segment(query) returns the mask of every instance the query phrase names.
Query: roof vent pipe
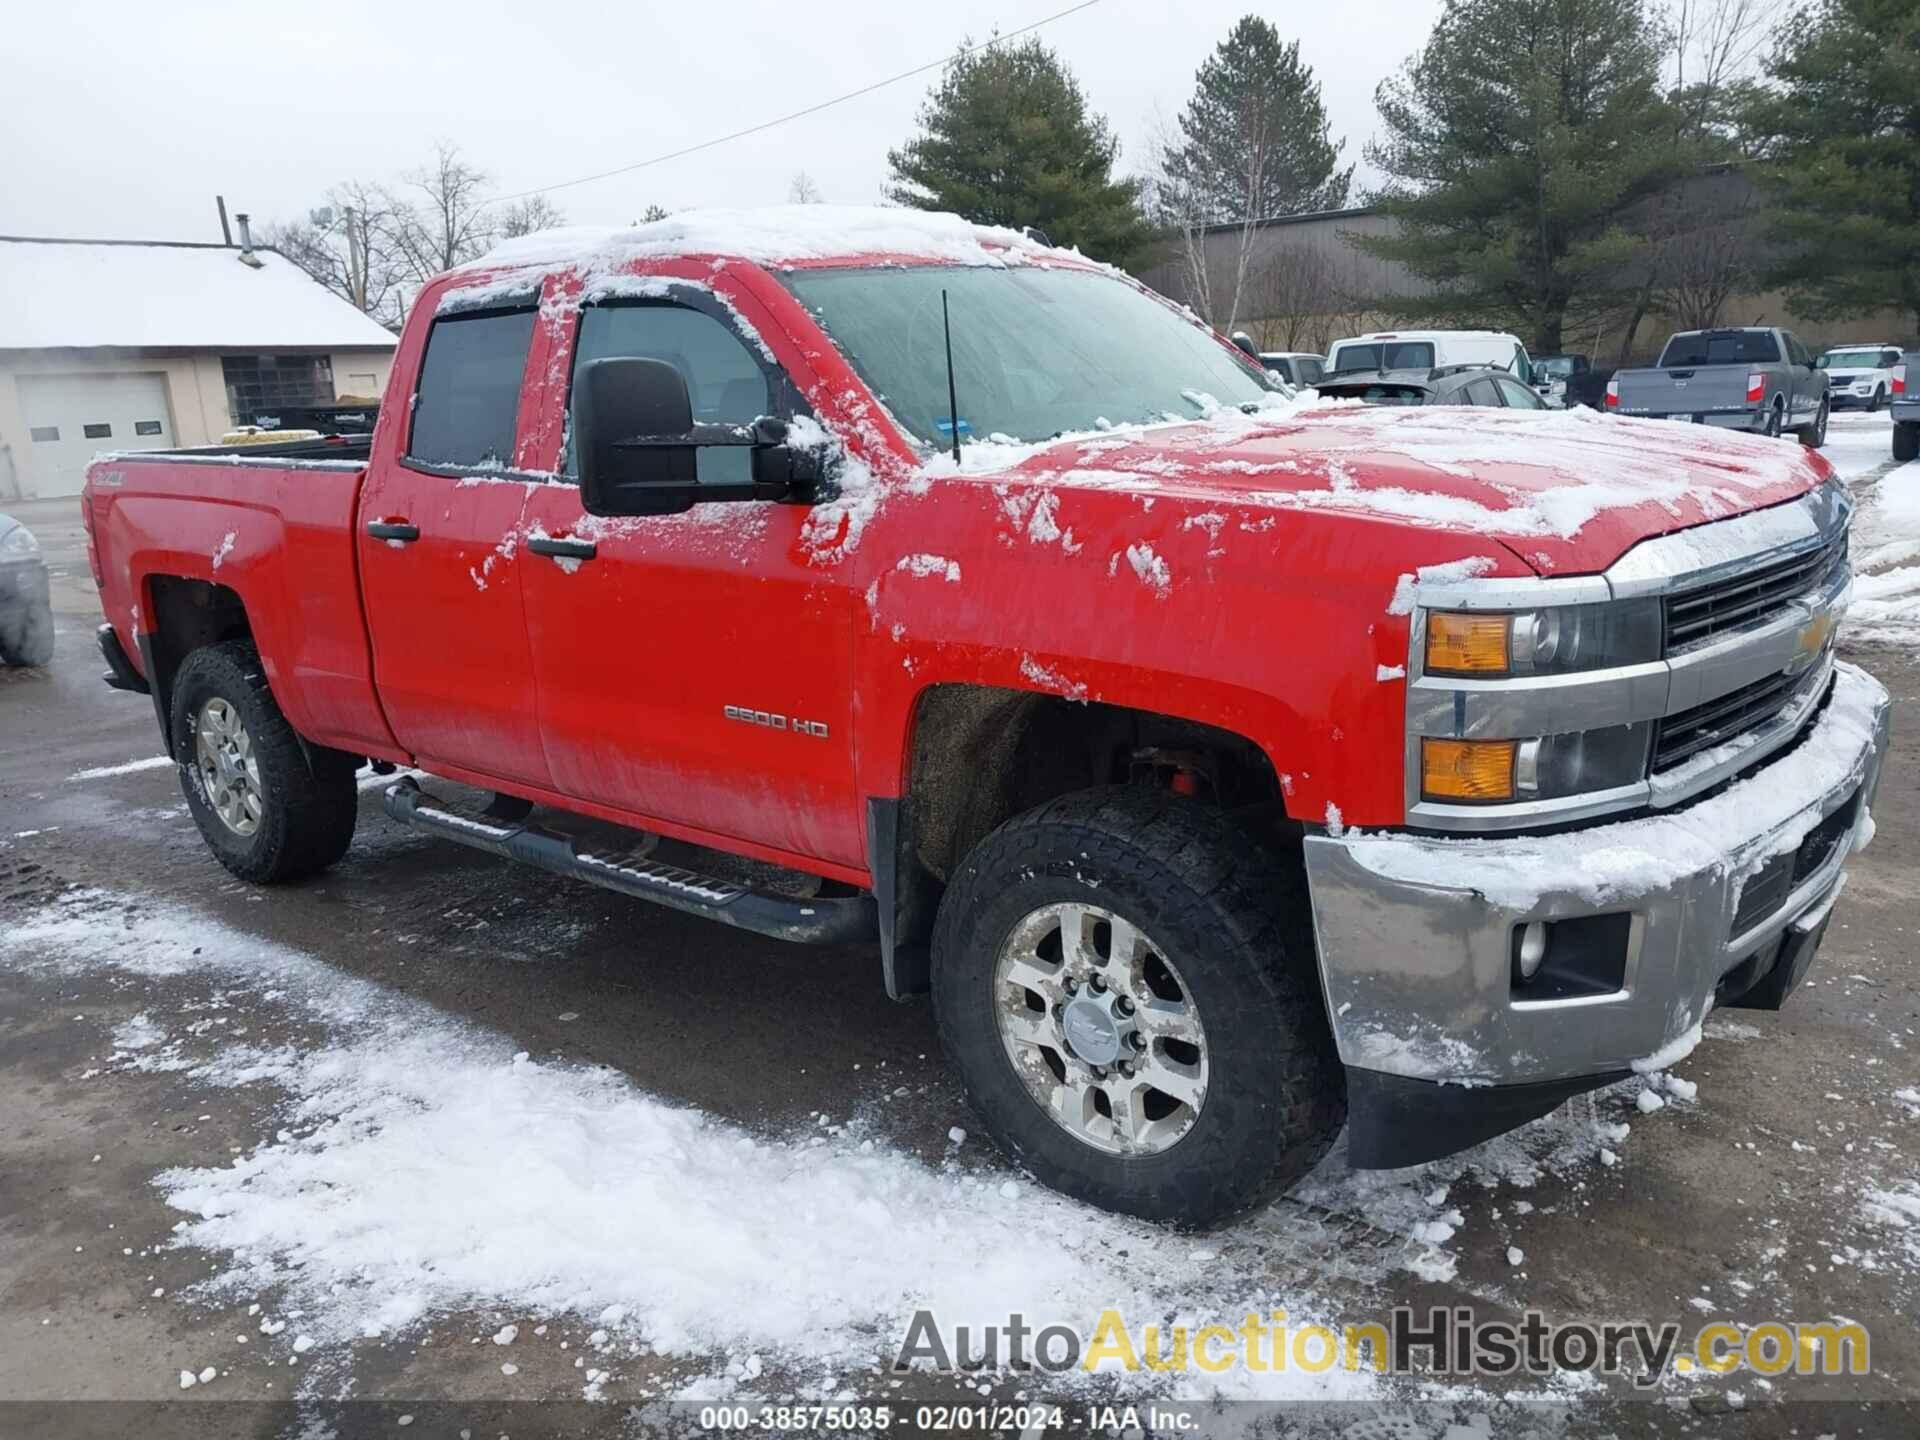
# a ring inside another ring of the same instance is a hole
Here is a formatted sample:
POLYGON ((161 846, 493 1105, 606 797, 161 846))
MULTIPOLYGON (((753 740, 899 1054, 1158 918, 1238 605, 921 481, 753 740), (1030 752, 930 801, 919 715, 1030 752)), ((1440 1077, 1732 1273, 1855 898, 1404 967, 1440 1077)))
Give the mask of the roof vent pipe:
POLYGON ((262 268, 263 264, 253 252, 253 245, 250 228, 250 216, 245 213, 236 213, 234 217, 240 236, 240 252, 238 257, 241 262, 253 268, 262 268))

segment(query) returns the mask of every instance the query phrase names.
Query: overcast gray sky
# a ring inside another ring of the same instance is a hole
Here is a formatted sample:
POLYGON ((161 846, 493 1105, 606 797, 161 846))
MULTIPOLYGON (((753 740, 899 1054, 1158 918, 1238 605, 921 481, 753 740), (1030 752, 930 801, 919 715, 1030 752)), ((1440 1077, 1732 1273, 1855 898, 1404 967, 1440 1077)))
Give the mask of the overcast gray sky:
MULTIPOLYGON (((495 193, 515 192, 642 159, 799 108, 947 54, 965 38, 1011 30, 1064 8, 1072 0, 854 0, 798 6, 791 0, 710 0, 632 5, 555 0, 492 6, 470 0, 333 0, 296 8, 262 0, 98 0, 43 3, 10 8, 0 85, 0 233, 134 238, 219 239, 213 196, 262 220, 298 215, 344 177, 396 180, 444 135, 493 178, 495 193)), ((1423 40, 1439 10, 1438 0, 1280 6, 1243 0, 1104 0, 1037 32, 1068 62, 1123 141, 1122 169, 1142 161, 1159 115, 1170 120, 1188 97, 1194 71, 1239 15, 1256 8, 1300 45, 1321 80, 1334 127, 1353 158, 1376 127, 1373 87, 1423 40)), ((914 114, 936 76, 931 73, 715 150, 551 195, 572 222, 626 224, 653 202, 673 207, 784 202, 793 172, 805 168, 830 202, 876 203, 887 173, 886 151, 911 133, 914 114)))

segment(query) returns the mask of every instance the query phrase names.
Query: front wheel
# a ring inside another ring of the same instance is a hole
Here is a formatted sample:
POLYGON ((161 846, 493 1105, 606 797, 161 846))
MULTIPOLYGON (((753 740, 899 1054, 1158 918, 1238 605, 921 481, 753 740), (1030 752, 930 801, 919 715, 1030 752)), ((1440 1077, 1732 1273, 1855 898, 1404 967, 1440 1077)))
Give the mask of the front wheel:
MULTIPOLYGON (((11 629, 4 623, 0 623, 0 662, 10 666, 44 666, 52 660, 55 644, 55 629, 50 608, 33 604, 21 610, 12 617, 16 622, 11 629)), ((10 617, 0 616, 0 622, 10 617)))
POLYGON ((1007 1152, 1047 1185, 1102 1207, 1181 1226, 1211 1225, 1271 1198, 1306 1174, 1330 1148, 1346 1115, 1344 1083, 1320 993, 1302 885, 1211 809, 1154 791, 1117 787, 1072 794, 1007 822, 968 854, 941 903, 933 949, 933 998, 942 1038, 987 1129, 1007 1152))
POLYGON ((1815 420, 1812 424, 1800 428, 1797 434, 1803 445, 1809 448, 1819 448, 1824 445, 1827 435, 1830 414, 1829 401, 1823 398, 1819 406, 1815 420))
POLYGON ((1867 408, 1869 413, 1878 413, 1886 402, 1887 392, 1885 386, 1876 388, 1867 408))
POLYGON ((193 651, 182 664, 174 679, 170 726, 174 752, 190 812, 214 856, 235 876, 254 883, 280 883, 308 877, 338 860, 350 843, 358 813, 354 757, 320 746, 305 747, 274 701, 256 650, 248 641, 231 641, 193 651))

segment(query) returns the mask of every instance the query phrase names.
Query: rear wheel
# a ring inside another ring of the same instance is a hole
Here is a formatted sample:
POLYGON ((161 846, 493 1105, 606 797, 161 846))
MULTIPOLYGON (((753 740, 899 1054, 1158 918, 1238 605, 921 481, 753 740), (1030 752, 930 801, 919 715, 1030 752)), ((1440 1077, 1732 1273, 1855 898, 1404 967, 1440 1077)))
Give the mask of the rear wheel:
POLYGON ((1895 423, 1892 444, 1892 454, 1895 461, 1908 462, 1920 457, 1920 423, 1895 423))
POLYGON ((1344 1082, 1324 1010, 1300 884, 1211 809, 1154 791, 1118 788, 1080 792, 1008 821, 969 853, 942 901, 934 942, 933 997, 944 1042, 985 1125, 1004 1149, 1045 1183, 1092 1204, 1162 1222, 1194 1226, 1221 1221, 1280 1192, 1309 1171, 1333 1143, 1345 1114, 1344 1082))
POLYGON ((257 652, 248 641, 232 641, 194 651, 182 664, 174 680, 170 728, 188 806, 208 846, 229 872, 255 883, 276 883, 306 878, 338 860, 350 843, 358 813, 354 757, 324 747, 303 745, 271 696, 257 652))
POLYGON ((1780 436, 1782 432, 1784 413, 1782 405, 1777 400, 1770 411, 1763 430, 1765 437, 1776 438, 1780 436))
POLYGON ((1802 444, 1810 448, 1819 448, 1824 445, 1827 435, 1830 411, 1828 399, 1823 398, 1820 403, 1815 420, 1812 424, 1800 428, 1797 433, 1802 444))

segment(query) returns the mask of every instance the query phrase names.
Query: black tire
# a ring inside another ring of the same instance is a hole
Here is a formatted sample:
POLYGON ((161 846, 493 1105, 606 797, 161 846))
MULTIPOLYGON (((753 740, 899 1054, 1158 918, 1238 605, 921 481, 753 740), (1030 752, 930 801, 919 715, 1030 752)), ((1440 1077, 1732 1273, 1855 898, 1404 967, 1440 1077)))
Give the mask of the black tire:
POLYGON ((304 746, 272 697, 257 651, 249 641, 229 641, 192 652, 174 678, 170 725, 182 787, 195 822, 216 858, 238 878, 260 884, 292 882, 319 872, 340 858, 351 841, 358 813, 354 757, 322 746, 304 746), (251 834, 242 834, 220 817, 197 759, 199 718, 210 700, 224 700, 244 726, 258 774, 259 813, 251 834))
POLYGON ((1878 413, 1885 403, 1887 394, 1885 386, 1877 387, 1867 406, 1868 413, 1878 413))
POLYGON ((10 666, 44 666, 52 660, 55 646, 55 630, 51 610, 35 605, 20 613, 17 632, 0 624, 0 662, 10 666))
POLYGON ((1895 423, 1893 428, 1892 449, 1893 459, 1899 462, 1910 462, 1920 457, 1920 423, 1895 423))
POLYGON ((1809 448, 1821 448, 1826 441, 1830 414, 1829 400, 1823 398, 1821 402, 1814 422, 1799 429, 1797 433, 1802 444, 1809 448))
POLYGON ((1770 411, 1763 430, 1763 435, 1768 438, 1778 438, 1782 433, 1784 417, 1784 410, 1780 402, 1776 401, 1770 411))
POLYGON ((1187 1228, 1216 1224, 1277 1195, 1306 1174, 1334 1143, 1346 1115, 1345 1086, 1318 981, 1303 880, 1258 849, 1217 812, 1190 800, 1139 788, 1114 787, 1071 794, 1013 819, 988 836, 965 858, 941 902, 933 944, 932 993, 942 1040, 988 1130, 1008 1154, 1052 1188, 1105 1208, 1187 1228), (1024 917, 1057 902, 1096 905, 1136 925, 1177 971, 1204 1031, 1209 1082, 1186 1133, 1157 1153, 1110 1154, 1066 1131, 1028 1090, 999 1035, 994 978, 1001 947, 1024 917))

